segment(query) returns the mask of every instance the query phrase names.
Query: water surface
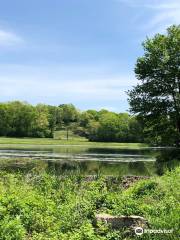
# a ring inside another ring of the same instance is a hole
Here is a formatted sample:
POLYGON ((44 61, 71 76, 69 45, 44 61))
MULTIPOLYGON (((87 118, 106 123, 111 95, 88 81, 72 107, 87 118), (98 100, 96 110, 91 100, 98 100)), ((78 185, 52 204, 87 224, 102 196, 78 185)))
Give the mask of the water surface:
POLYGON ((23 148, 5 146, 1 146, 0 151, 0 168, 3 169, 15 171, 29 171, 35 168, 44 168, 45 170, 54 172, 57 174, 81 173, 82 174, 92 175, 97 174, 122 176, 123 175, 145 175, 149 176, 157 174, 163 174, 164 171, 179 164, 178 158, 179 150, 174 154, 175 150, 173 149, 145 148, 134 149, 110 148, 94 148, 82 146, 53 146, 43 147, 24 146, 23 148), (173 159, 169 160, 173 154, 175 155, 173 159))

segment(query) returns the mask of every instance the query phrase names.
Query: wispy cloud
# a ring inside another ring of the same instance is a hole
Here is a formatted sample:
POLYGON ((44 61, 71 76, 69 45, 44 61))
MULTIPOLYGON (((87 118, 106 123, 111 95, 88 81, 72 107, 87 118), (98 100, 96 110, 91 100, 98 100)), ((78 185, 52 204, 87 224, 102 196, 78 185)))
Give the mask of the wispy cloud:
POLYGON ((130 7, 137 8, 143 8, 146 15, 146 19, 143 19, 143 22, 140 15, 138 23, 138 25, 140 29, 148 31, 148 35, 153 35, 158 32, 164 32, 168 26, 172 25, 173 24, 180 24, 180 0, 134 0, 116 0, 118 1, 125 4, 130 7))
POLYGON ((3 30, 5 29, 0 29, 0 46, 11 46, 19 44, 23 42, 23 39, 21 37, 14 33, 9 31, 3 30))
MULTIPOLYGON (((16 99, 31 101, 33 99, 37 102, 50 102, 54 104, 58 103, 69 102, 74 102, 72 103, 80 102, 84 103, 87 102, 91 102, 91 105, 95 105, 99 102, 102 106, 102 103, 107 104, 113 101, 116 102, 126 101, 127 97, 125 91, 131 87, 136 84, 136 79, 132 75, 128 74, 112 76, 110 75, 95 76, 88 74, 87 78, 85 77, 86 73, 82 75, 76 71, 77 72, 72 72, 69 70, 70 74, 65 73, 65 71, 63 75, 61 71, 61 66, 55 68, 51 68, 51 71, 48 67, 40 68, 29 67, 20 66, 0 65, 0 70, 1 74, 0 77, 1 93, 0 101, 16 99)), ((111 105, 108 107, 110 110, 111 105)))
POLYGON ((116 0, 116 1, 124 3, 132 7, 143 7, 155 9, 172 9, 176 8, 180 6, 180 4, 179 0, 145 0, 147 1, 141 0, 116 0))

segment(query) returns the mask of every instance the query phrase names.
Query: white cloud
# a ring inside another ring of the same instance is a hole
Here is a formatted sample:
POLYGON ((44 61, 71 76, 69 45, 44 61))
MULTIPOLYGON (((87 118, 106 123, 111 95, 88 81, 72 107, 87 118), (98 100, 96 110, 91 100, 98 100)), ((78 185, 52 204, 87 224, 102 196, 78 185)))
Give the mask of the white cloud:
POLYGON ((140 29, 146 31, 148 34, 148 36, 151 36, 158 32, 164 32, 168 26, 172 25, 173 24, 180 24, 180 0, 129 0, 116 0, 118 1, 125 4, 130 7, 137 8, 137 13, 139 12, 138 8, 141 9, 143 8, 146 16, 146 20, 144 15, 142 20, 142 15, 139 15, 139 20, 137 23, 140 29))
POLYGON ((0 29, 0 46, 9 46, 16 45, 23 42, 23 39, 19 36, 16 34, 12 32, 0 29))
POLYGON ((121 2, 128 5, 132 7, 143 7, 155 9, 172 9, 176 8, 180 6, 180 4, 179 0, 145 0, 147 1, 143 0, 117 0, 115 1, 121 2))
POLYGON ((62 74, 61 70, 58 70, 58 67, 49 69, 48 67, 40 68, 19 66, 15 66, 5 65, 7 66, 0 65, 0 78, 1 94, 0 101, 3 101, 3 99, 23 99, 28 101, 29 98, 34 99, 41 99, 41 102, 46 102, 46 99, 51 99, 64 101, 68 102, 81 101, 91 101, 95 103, 97 101, 126 101, 127 97, 125 91, 131 87, 131 86, 136 84, 137 80, 131 75, 126 75, 110 76, 112 75, 104 76, 94 76, 90 75, 86 78, 77 73, 71 72, 69 68, 69 74, 62 74))

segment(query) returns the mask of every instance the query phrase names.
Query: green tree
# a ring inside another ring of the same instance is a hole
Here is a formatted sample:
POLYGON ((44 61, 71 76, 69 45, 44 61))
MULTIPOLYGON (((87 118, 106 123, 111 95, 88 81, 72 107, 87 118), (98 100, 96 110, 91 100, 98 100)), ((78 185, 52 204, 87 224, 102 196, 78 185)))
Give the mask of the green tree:
POLYGON ((59 105, 59 107, 62 111, 62 119, 64 123, 64 124, 68 125, 69 123, 76 122, 78 120, 79 114, 79 113, 73 104, 61 104, 63 105, 59 105))
POLYGON ((129 127, 129 134, 128 139, 129 137, 129 142, 144 142, 143 124, 139 119, 136 119, 138 118, 134 116, 130 116, 128 125, 129 127))
POLYGON ((118 122, 117 126, 116 141, 121 142, 128 142, 130 141, 130 137, 129 128, 130 117, 128 113, 122 113, 118 114, 118 122))
POLYGON ((89 140, 92 141, 98 141, 99 139, 98 132, 100 125, 100 123, 99 122, 94 120, 90 120, 87 126, 87 135, 89 140))
POLYGON ((50 136, 49 124, 48 117, 49 119, 48 107, 46 105, 42 104, 38 104, 35 109, 36 109, 36 112, 34 124, 34 135, 40 137, 46 137, 50 136))
POLYGON ((98 121, 99 119, 99 112, 95 110, 90 109, 90 110, 85 111, 89 114, 90 117, 91 115, 91 119, 95 119, 93 120, 98 121))
POLYGON ((60 107, 52 106, 48 105, 47 108, 48 106, 48 116, 49 128, 51 133, 50 134, 52 138, 54 133, 54 132, 56 129, 60 129, 62 126, 62 113, 61 109, 58 108, 60 107))
POLYGON ((109 112, 105 112, 101 115, 100 120, 100 126, 98 130, 98 136, 99 140, 104 141, 116 141, 117 133, 119 132, 120 122, 118 116, 114 113, 109 112))
POLYGON ((83 137, 87 137, 88 135, 88 129, 87 129, 89 125, 90 121, 94 119, 94 116, 90 113, 89 113, 86 111, 82 112, 81 112, 79 116, 79 120, 76 124, 74 128, 74 133, 78 135, 83 137))
POLYGON ((173 136, 173 142, 180 143, 180 25, 177 26, 173 25, 167 29, 167 35, 157 34, 152 38, 148 38, 143 44, 144 50, 144 56, 139 58, 138 58, 135 69, 136 76, 139 82, 132 90, 128 92, 131 112, 137 114, 144 122, 146 127, 156 139, 159 138, 157 142, 166 143, 169 141, 169 135, 170 131, 173 136))
POLYGON ((82 127, 86 127, 88 125, 89 121, 93 119, 93 116, 89 113, 86 111, 84 113, 83 111, 80 115, 80 119, 79 120, 81 128, 82 127))
POLYGON ((34 123, 33 121, 35 116, 34 109, 32 106, 24 102, 14 101, 6 104, 6 116, 7 124, 6 122, 7 130, 6 132, 8 136, 15 136, 20 137, 31 136, 31 134, 34 123))
POLYGON ((9 126, 10 128, 9 124, 10 116, 8 118, 8 105, 4 103, 1 103, 0 106, 0 136, 7 136, 9 131, 9 126))
POLYGON ((67 141, 69 137, 69 129, 73 129, 73 127, 74 123, 78 121, 79 117, 79 113, 78 111, 73 104, 61 104, 63 105, 59 105, 59 108, 62 113, 62 118, 64 125, 64 126, 66 129, 67 141))

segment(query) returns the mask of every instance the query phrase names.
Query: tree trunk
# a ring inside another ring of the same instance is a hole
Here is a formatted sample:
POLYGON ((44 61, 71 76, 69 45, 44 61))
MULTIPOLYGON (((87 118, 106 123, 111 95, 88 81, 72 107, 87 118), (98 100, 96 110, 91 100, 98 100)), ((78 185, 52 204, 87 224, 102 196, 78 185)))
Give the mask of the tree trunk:
POLYGON ((66 135, 68 141, 69 138, 69 128, 67 126, 66 131, 66 135))

